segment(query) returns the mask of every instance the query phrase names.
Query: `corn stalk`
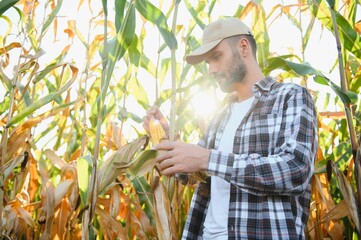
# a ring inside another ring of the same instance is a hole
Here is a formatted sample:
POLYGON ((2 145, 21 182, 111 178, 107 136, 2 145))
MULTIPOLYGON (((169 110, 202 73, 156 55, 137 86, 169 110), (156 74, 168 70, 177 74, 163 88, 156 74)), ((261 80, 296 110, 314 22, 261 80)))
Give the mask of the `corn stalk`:
MULTIPOLYGON (((107 91, 107 87, 102 86, 99 101, 96 102, 98 111, 96 130, 96 137, 95 141, 93 161, 91 177, 90 178, 90 183, 87 196, 87 202, 82 221, 83 226, 82 231, 82 239, 89 239, 89 228, 95 211, 97 195, 97 162, 99 157, 100 143, 101 128, 102 124, 104 103, 105 97, 107 91)), ((104 46, 102 62, 102 71, 101 82, 104 83, 105 81, 107 65, 107 20, 108 16, 107 7, 107 0, 102 1, 103 5, 104 15, 104 46)))
MULTIPOLYGON (((359 151, 359 146, 357 140, 357 136, 355 128, 353 122, 353 115, 351 109, 351 104, 344 104, 344 110, 346 115, 346 119, 350 136, 350 139, 354 164, 355 164, 355 170, 354 168, 356 179, 356 183, 358 191, 359 196, 358 203, 358 209, 361 209, 361 184, 360 180, 361 172, 359 157, 357 153, 359 151)), ((348 90, 347 87, 348 85, 346 81, 344 63, 343 65, 342 46, 340 39, 340 35, 338 30, 338 26, 336 18, 335 7, 335 1, 331 0, 327 0, 330 8, 331 14, 332 23, 336 41, 338 56, 338 62, 340 78, 340 83, 341 89, 345 94, 348 90)), ((356 226, 359 232, 361 231, 361 223, 358 224, 360 225, 356 226)), ((357 217, 360 219, 360 212, 357 217)))
POLYGON ((101 83, 101 89, 100 94, 96 102, 96 112, 97 118, 96 131, 96 135, 92 168, 92 172, 91 176, 87 201, 83 217, 83 230, 82 239, 88 239, 89 235, 89 227, 95 212, 97 191, 96 182, 97 184, 97 162, 99 158, 101 129, 102 123, 105 116, 106 108, 105 101, 109 85, 116 62, 124 55, 125 51, 130 45, 133 40, 135 23, 134 12, 134 1, 131 2, 126 15, 124 21, 115 38, 114 44, 108 49, 107 34, 107 23, 108 19, 107 0, 102 0, 105 21, 104 22, 104 45, 102 57, 103 65, 101 83))

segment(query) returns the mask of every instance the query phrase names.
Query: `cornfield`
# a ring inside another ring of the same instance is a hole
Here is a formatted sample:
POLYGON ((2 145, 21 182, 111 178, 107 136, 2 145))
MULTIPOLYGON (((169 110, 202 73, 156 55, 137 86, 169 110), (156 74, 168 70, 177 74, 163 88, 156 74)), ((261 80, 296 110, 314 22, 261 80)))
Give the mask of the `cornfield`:
POLYGON ((360 239, 361 177, 361 122, 360 99, 361 77, 361 5, 358 1, 302 0, 279 3, 266 1, 175 0, 171 1, 131 0, 100 1, 30 0, 1 0, 0 5, 0 129, 1 136, 0 163, 0 233, 2 239, 180 239, 193 191, 194 184, 183 185, 174 177, 163 177, 152 160, 157 155, 152 146, 157 137, 147 135, 141 125, 146 110, 155 104, 164 110, 170 122, 169 140, 179 140, 196 143, 208 119, 196 115, 190 103, 200 89, 206 89, 217 98, 217 106, 222 104, 217 87, 207 78, 207 66, 203 63, 193 67, 185 63, 183 57, 200 44, 201 32, 205 25, 219 17, 235 16, 249 23, 253 30, 258 44, 258 61, 265 74, 274 76, 278 81, 293 81, 307 87, 313 96, 319 113, 319 147, 314 169, 311 209, 306 232, 307 239, 360 239), (307 58, 309 49, 318 49, 309 42, 316 37, 318 46, 327 45, 335 54, 333 59, 317 60, 333 62, 324 68, 307 58), (272 44, 287 39, 287 31, 299 35, 297 45, 285 47, 288 52, 272 52, 272 44), (280 40, 269 31, 280 22, 290 28, 279 32, 284 38, 280 40), (328 35, 332 41, 323 42, 323 35, 328 35))

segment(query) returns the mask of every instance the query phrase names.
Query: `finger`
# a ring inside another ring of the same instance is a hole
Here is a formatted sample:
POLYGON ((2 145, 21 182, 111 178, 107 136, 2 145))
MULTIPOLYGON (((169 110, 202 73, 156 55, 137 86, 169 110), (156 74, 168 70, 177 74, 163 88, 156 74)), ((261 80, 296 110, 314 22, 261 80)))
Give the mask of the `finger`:
POLYGON ((177 173, 177 172, 174 166, 170 167, 169 167, 163 170, 161 170, 162 174, 166 176, 171 176, 177 173))
POLYGON ((154 117, 156 113, 156 109, 155 109, 152 107, 146 111, 146 116, 149 118, 154 118, 154 117))
POLYGON ((163 161, 157 166, 159 167, 161 171, 163 171, 169 168, 174 166, 172 159, 173 158, 169 158, 169 159, 163 161))
POLYGON ((173 157, 171 156, 173 156, 171 152, 167 151, 158 151, 158 153, 155 159, 154 160, 155 162, 160 164, 164 161, 168 160, 169 159, 173 157))
POLYGON ((169 151, 173 150, 175 146, 174 142, 167 141, 163 141, 165 142, 162 142, 154 146, 154 149, 158 150, 169 151))

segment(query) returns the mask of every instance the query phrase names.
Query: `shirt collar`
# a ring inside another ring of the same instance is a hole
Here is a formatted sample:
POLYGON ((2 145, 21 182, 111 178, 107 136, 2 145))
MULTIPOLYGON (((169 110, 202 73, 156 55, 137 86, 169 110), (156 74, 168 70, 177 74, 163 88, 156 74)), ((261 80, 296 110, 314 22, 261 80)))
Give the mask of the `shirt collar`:
POLYGON ((262 92, 266 92, 270 91, 271 87, 276 83, 275 79, 272 77, 269 76, 265 78, 258 82, 252 87, 252 91, 253 91, 255 97, 259 98, 262 92))
MULTIPOLYGON (((256 83, 252 88, 252 91, 255 97, 258 98, 261 96, 262 92, 266 92, 270 91, 271 87, 276 83, 275 79, 272 77, 269 76, 265 78, 256 83)), ((232 93, 228 95, 226 99, 227 99, 226 102, 229 103, 237 102, 238 99, 237 94, 233 93, 232 93)))

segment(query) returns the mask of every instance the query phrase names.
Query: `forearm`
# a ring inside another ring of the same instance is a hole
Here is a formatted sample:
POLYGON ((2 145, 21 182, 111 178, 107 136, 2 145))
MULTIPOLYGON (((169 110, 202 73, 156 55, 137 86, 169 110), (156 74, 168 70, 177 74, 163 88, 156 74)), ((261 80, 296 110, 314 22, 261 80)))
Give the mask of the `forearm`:
POLYGON ((221 153, 220 151, 212 150, 210 157, 208 171, 210 174, 220 177, 241 188, 254 194, 263 195, 267 195, 278 194, 285 195, 300 194, 306 190, 313 173, 313 159, 311 159, 312 153, 308 152, 299 153, 293 153, 286 148, 283 152, 273 155, 267 157, 263 157, 258 154, 242 155, 221 153))

